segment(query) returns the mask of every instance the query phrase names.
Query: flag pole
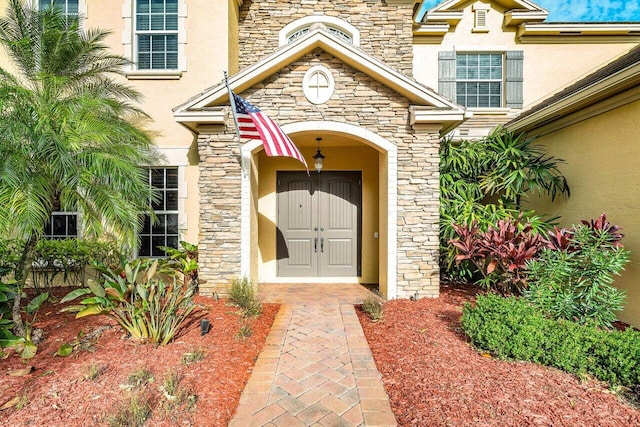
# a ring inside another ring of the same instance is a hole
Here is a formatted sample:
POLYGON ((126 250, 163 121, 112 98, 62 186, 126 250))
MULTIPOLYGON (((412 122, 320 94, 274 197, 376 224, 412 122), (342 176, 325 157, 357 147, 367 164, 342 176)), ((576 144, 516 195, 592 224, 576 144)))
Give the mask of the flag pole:
POLYGON ((241 140, 235 102, 232 91, 228 83, 227 71, 225 69, 224 74, 225 84, 228 90, 230 104, 235 126, 237 138, 238 138, 238 143, 240 158, 240 163, 243 177, 247 177, 245 168, 243 155, 242 150, 241 140))

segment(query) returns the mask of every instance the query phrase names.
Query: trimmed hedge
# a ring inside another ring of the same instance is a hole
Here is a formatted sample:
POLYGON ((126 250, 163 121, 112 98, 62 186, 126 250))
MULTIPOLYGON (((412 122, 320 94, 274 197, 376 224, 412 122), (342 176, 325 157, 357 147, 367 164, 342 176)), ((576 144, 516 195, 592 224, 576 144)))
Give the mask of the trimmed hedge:
POLYGON ((633 386, 640 384, 640 333, 629 328, 625 331, 606 331, 564 320, 559 321, 546 318, 524 299, 512 297, 506 298, 493 294, 478 296, 475 307, 465 303, 461 320, 463 329, 475 346, 490 352, 496 357, 530 361, 544 365, 555 367, 574 374, 590 374, 613 385, 633 386))

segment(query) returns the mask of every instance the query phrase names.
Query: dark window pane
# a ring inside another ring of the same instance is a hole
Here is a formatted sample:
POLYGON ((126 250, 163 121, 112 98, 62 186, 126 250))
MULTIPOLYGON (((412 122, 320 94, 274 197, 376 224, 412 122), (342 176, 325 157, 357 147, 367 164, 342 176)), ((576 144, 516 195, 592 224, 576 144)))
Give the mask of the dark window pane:
POLYGON ((178 67, 178 58, 177 53, 168 53, 166 56, 166 66, 165 64, 166 69, 177 69, 178 67))
POLYGON ((166 188, 177 189, 178 187, 178 170, 176 169, 166 169, 166 188))
POLYGON ((152 169, 151 172, 151 185, 157 188, 164 188, 164 169, 152 169))
POLYGON ((174 248, 178 248, 178 237, 176 236, 168 236, 166 242, 166 246, 172 247, 174 248))
POLYGON ((66 235, 66 216, 62 215, 57 215, 53 217, 53 234, 56 235, 66 235))
POLYGON ((167 215, 166 216, 166 233, 169 234, 178 234, 178 215, 176 214, 169 214, 167 215))
POLYGON ((77 236, 77 215, 69 215, 68 218, 68 226, 67 235, 69 236, 73 236, 73 237, 77 236))
POLYGON ((141 239, 141 245, 139 249, 138 254, 140 256, 146 257, 151 256, 151 238, 148 236, 142 236, 141 239))
POLYGON ((151 0, 151 12, 155 12, 156 13, 160 12, 164 12, 165 7, 164 6, 165 0, 151 0))
POLYGON ((149 234, 151 230, 151 224, 150 226, 151 220, 150 216, 146 215, 145 215, 143 223, 143 227, 141 233, 142 234, 149 234))
POLYGON ((69 0, 67 3, 67 9, 66 13, 70 15, 77 15, 78 13, 78 0, 69 0))
POLYGON ((178 0, 166 0, 166 12, 169 13, 173 13, 177 14, 178 10, 178 0))
POLYGON ((166 246, 165 241, 165 237, 163 236, 153 236, 152 241, 152 246, 151 253, 153 257, 165 256, 165 252, 157 247, 162 246, 166 246))
POLYGON ((177 31, 178 29, 178 22, 177 15, 166 15, 165 28, 167 30, 172 30, 177 31))
POLYGON ((165 26, 165 19, 164 15, 152 14, 150 16, 150 24, 151 30, 156 30, 161 31, 166 29, 165 26))
POLYGON ((137 0, 136 3, 136 12, 141 13, 148 13, 150 10, 149 1, 147 0, 137 0))
POLYGON ((148 15, 137 15, 136 22, 136 27, 138 31, 146 31, 150 29, 149 23, 149 19, 148 15))
POLYGON ((164 234, 166 229, 165 224, 166 226, 166 215, 157 215, 158 219, 156 223, 152 225, 152 234, 156 235, 159 234, 164 234))
POLYGON ((158 194, 158 199, 152 203, 152 206, 153 210, 165 210, 164 206, 165 200, 165 196, 163 191, 159 191, 158 194))
POLYGON ((167 190, 166 193, 166 210, 169 211, 173 211, 178 210, 178 191, 176 190, 167 190))

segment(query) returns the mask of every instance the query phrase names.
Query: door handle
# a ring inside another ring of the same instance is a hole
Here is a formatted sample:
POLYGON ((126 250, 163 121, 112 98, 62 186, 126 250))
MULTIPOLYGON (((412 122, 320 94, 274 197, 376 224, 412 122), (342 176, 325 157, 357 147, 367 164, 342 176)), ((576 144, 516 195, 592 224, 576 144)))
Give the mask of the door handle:
POLYGON ((322 238, 320 240, 321 250, 322 254, 324 251, 324 238, 322 238))
POLYGON ((314 252, 317 252, 317 248, 318 238, 316 238, 318 237, 314 238, 314 252))

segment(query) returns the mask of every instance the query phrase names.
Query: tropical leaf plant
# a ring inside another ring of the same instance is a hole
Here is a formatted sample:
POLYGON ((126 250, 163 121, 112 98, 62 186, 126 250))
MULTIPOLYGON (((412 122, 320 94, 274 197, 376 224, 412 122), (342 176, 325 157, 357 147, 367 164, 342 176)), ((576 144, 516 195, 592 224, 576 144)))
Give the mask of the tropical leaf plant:
POLYGON ((528 261, 533 259, 537 254, 547 243, 540 233, 535 232, 530 224, 523 221, 523 215, 514 220, 498 220, 496 226, 489 226, 487 231, 481 232, 475 222, 470 226, 453 224, 458 236, 449 242, 457 250, 456 262, 468 261, 473 264, 482 275, 481 279, 477 281, 479 285, 497 290, 504 294, 514 293, 518 294, 527 286, 525 270, 528 261))
POLYGON ((96 270, 101 274, 98 280, 88 280, 87 287, 76 289, 65 296, 60 302, 64 303, 89 295, 77 304, 64 308, 63 311, 76 313, 76 318, 94 315, 106 315, 114 319, 126 332, 134 340, 141 343, 151 343, 166 345, 172 340, 180 327, 195 308, 193 301, 194 288, 182 278, 180 272, 168 272, 170 267, 159 268, 159 260, 137 259, 126 263, 123 257, 121 267, 111 268, 104 265, 95 265, 96 270))

